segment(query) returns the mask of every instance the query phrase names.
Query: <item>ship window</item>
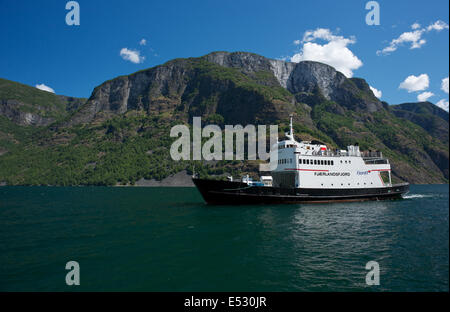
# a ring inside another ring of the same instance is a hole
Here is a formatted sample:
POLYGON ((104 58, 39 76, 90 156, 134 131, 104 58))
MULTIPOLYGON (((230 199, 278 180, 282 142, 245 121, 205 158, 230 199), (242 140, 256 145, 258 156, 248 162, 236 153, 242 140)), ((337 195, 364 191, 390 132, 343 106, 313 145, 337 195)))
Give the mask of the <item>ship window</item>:
POLYGON ((341 159, 340 163, 342 164, 343 162, 341 159))
POLYGON ((290 163, 292 163, 292 157, 290 160, 290 163))
POLYGON ((347 164, 347 161, 345 161, 345 164, 347 164))
POLYGON ((349 161, 349 165, 351 163, 350 159, 349 161))
POLYGON ((331 164, 332 165, 334 165, 334 161, 332 159, 331 164))
POLYGON ((314 165, 317 165, 317 160, 314 160, 314 165))

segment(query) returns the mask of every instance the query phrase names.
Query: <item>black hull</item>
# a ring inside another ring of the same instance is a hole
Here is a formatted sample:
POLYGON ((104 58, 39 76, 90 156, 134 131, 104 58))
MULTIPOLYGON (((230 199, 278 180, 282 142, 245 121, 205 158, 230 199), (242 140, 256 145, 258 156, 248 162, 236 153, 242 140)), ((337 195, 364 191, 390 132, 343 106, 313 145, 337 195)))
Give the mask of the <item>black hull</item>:
POLYGON ((409 191, 409 183, 392 185, 391 187, 356 189, 323 189, 302 188, 292 189, 271 187, 255 186, 249 186, 245 183, 237 182, 210 180, 193 178, 193 181, 203 197, 206 203, 219 205, 222 204, 230 205, 263 204, 313 203, 344 202, 395 199, 401 199, 402 195, 409 191))

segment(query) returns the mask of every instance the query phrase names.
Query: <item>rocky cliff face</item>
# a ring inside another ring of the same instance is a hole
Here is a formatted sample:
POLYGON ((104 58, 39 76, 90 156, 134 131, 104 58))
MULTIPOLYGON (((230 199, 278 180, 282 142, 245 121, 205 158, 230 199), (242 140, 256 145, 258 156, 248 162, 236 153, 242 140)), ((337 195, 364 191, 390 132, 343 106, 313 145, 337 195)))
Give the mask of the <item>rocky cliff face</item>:
MULTIPOLYGON (((37 112, 24 111, 27 107, 25 103, 15 100, 0 100, 0 115, 4 116, 11 120, 15 123, 21 125, 45 126, 56 120, 54 118, 48 117, 44 117, 37 112)), ((37 106, 36 110, 40 111, 41 107, 37 106)))
POLYGON ((81 99, 59 95, 37 89, 26 85, 0 78, 0 116, 4 116, 19 125, 46 126, 66 116, 77 109, 85 102, 85 99, 81 99))
MULTIPOLYGON (((89 99, 84 103, 79 100, 46 94, 6 97, 8 88, 0 88, 0 114, 19 124, 36 125, 46 125, 55 120, 59 120, 38 144, 55 148, 54 161, 61 166, 72 156, 68 156, 60 161, 61 147, 73 156, 72 150, 83 149, 78 154, 89 153, 77 160, 79 180, 63 177, 68 181, 82 181, 81 183, 101 183, 105 178, 111 185, 128 178, 128 183, 133 183, 142 178, 151 179, 189 169, 188 165, 166 163, 168 150, 166 140, 171 123, 190 123, 193 116, 201 116, 205 122, 220 124, 279 124, 282 133, 290 114, 294 115, 295 134, 302 140, 319 139, 334 148, 343 148, 358 141, 362 149, 379 149, 390 158, 395 178, 415 183, 437 183, 448 182, 448 113, 430 103, 413 103, 390 106, 377 100, 365 80, 360 78, 348 78, 330 66, 320 63, 307 61, 298 63, 269 59, 256 54, 243 52, 214 52, 199 58, 175 59, 162 65, 110 80, 95 88, 89 99), (123 159, 133 159, 139 157, 138 163, 144 163, 160 157, 153 167, 142 165, 135 168, 130 164, 119 169, 110 166, 123 159), (152 147, 156 144, 165 146, 161 155, 142 151, 142 145, 152 147), (139 153, 124 156, 123 143, 139 153), (134 171, 127 178, 123 177, 132 167, 134 171), (91 172, 91 162, 96 164, 95 171, 91 172), (26 109, 19 109, 21 103, 25 103, 26 109), (107 144, 109 153, 101 149, 107 144)), ((213 170, 232 172, 228 165, 223 164, 213 170)), ((239 171, 250 170, 250 164, 243 164, 239 171)), ((24 174, 16 176, 10 181, 22 181, 24 174)), ((66 163, 67 167, 73 170, 73 163, 66 163)))
POLYGON ((224 52, 214 52, 201 58, 185 59, 178 59, 156 67, 108 81, 96 88, 87 102, 65 125, 73 125, 92 121, 98 113, 102 112, 109 116, 113 114, 123 114, 129 110, 168 111, 176 108, 189 113, 204 114, 221 113, 226 121, 253 122, 257 120, 268 120, 265 115, 270 114, 283 118, 295 111, 295 102, 303 102, 312 94, 318 90, 326 100, 334 101, 350 109, 374 112, 382 109, 382 104, 372 93, 365 81, 361 79, 348 79, 332 67, 322 63, 306 61, 299 63, 294 63, 269 59, 256 54, 241 52, 232 53, 224 52), (249 88, 250 83, 254 86, 263 85, 275 93, 281 93, 276 88, 282 88, 287 91, 280 97, 271 96, 262 98, 255 92, 257 88, 249 88), (243 109, 244 118, 232 115, 237 109, 243 109), (229 69, 224 77, 216 74, 225 68, 229 69), (267 114, 256 115, 261 111, 261 106, 267 114), (204 109, 205 102, 209 102, 210 106, 204 109))

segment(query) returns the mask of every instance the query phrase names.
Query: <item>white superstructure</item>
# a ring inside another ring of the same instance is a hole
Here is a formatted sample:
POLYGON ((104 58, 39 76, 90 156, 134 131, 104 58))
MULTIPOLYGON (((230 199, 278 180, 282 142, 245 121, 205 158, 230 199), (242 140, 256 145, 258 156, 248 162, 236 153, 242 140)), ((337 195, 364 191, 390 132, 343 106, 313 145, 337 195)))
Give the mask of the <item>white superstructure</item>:
POLYGON ((290 132, 285 134, 288 139, 277 143, 279 149, 272 151, 278 153, 278 159, 276 163, 271 162, 271 172, 273 179, 273 186, 278 187, 339 189, 358 188, 375 188, 392 186, 391 181, 391 167, 388 160, 382 156, 382 152, 361 152, 358 145, 349 145, 346 150, 340 150, 330 151, 325 144, 317 141, 305 141, 299 142, 295 141, 292 126, 292 116, 290 122, 290 132), (382 175, 386 175, 384 181, 382 175))

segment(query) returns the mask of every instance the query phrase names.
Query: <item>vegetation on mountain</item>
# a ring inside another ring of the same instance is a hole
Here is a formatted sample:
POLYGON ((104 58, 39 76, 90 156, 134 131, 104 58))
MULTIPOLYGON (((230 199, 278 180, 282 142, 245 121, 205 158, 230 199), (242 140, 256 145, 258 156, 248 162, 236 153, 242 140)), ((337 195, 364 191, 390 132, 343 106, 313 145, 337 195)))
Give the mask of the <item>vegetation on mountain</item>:
POLYGON ((141 179, 160 180, 181 171, 191 174, 194 167, 197 175, 218 177, 228 175, 257 174, 258 161, 173 161, 169 155, 170 146, 174 139, 169 136, 171 127, 177 124, 191 124, 193 116, 201 116, 203 125, 216 124, 222 127, 226 124, 278 124, 280 139, 288 125, 288 115, 294 114, 294 128, 297 139, 309 140, 316 139, 328 144, 330 148, 344 149, 348 145, 358 142, 362 149, 380 150, 391 160, 395 180, 404 180, 414 183, 448 183, 448 113, 430 103, 409 103, 389 106, 376 98, 365 81, 359 78, 348 79, 327 65, 311 62, 296 64, 267 59, 259 55, 241 52, 237 53, 215 52, 204 57, 173 60, 162 65, 110 80, 95 88, 89 100, 60 96, 0 78, 0 183, 11 185, 132 185, 141 179))

